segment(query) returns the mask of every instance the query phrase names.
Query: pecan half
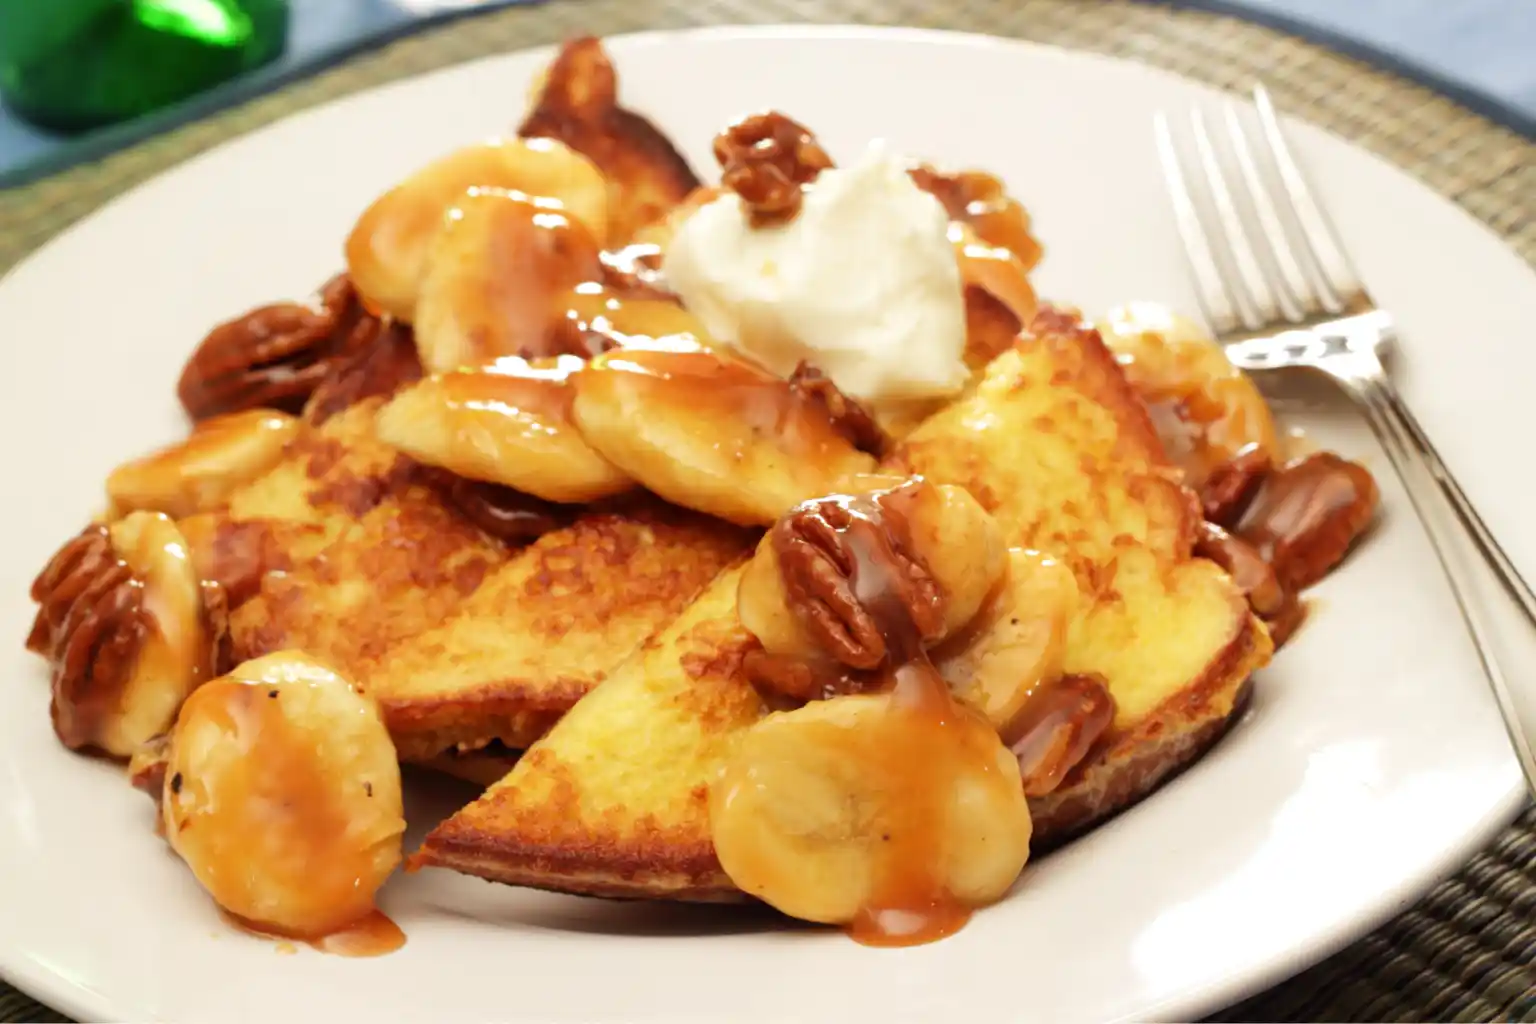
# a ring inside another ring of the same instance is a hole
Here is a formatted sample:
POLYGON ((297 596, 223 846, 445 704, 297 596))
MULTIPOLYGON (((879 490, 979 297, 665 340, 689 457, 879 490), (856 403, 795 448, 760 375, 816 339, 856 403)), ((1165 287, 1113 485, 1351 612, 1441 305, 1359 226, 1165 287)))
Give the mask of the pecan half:
POLYGON ((1074 767, 1081 762, 1112 724, 1116 711, 1116 703, 1103 677, 1096 674, 1068 674, 1046 685, 1030 699, 1021 736, 1010 748, 1019 761, 1025 796, 1040 797, 1055 791, 1074 767))
POLYGON ((1254 614, 1266 622, 1275 646, 1279 647, 1299 626, 1305 614, 1305 608, 1294 589, 1285 585, 1273 567, 1252 544, 1211 522, 1203 522, 1193 549, 1196 555, 1213 561, 1227 571, 1247 599, 1254 614))
POLYGON ((27 641, 28 649, 49 659, 51 670, 51 716, 58 739, 73 750, 95 744, 103 721, 116 710, 149 632, 150 620, 142 605, 143 587, 126 562, 115 553, 106 526, 92 525, 63 545, 32 584, 31 596, 40 606, 27 641))
POLYGON ((790 387, 822 408, 828 417, 835 431, 860 450, 881 459, 891 440, 866 408, 840 391, 832 380, 806 361, 801 361, 789 379, 790 387))
POLYGON ((569 518, 558 506, 505 486, 467 479, 437 468, 422 466, 421 470, 432 484, 437 487, 451 506, 481 530, 508 545, 526 544, 566 524, 569 518))
POLYGON ((931 572, 912 552, 904 518, 894 505, 908 485, 874 496, 828 498, 805 503, 778 521, 771 536, 789 601, 825 653, 848 667, 871 671, 887 661, 906 661, 923 643, 940 637, 944 626, 944 597, 931 572))
POLYGON ((834 165, 810 130, 780 113, 771 111, 746 117, 721 132, 714 140, 713 152, 722 169, 722 185, 740 196, 749 213, 752 224, 758 227, 786 222, 798 213, 803 199, 803 186, 834 165))
POLYGON ((1270 563, 1284 586, 1297 592, 1315 583, 1331 570, 1372 522, 1379 499, 1379 492, 1369 470, 1332 452, 1319 451, 1294 460, 1269 476, 1233 531, 1257 549, 1260 556, 1270 563))
POLYGON ((327 372, 317 384, 304 410, 306 420, 317 425, 366 398, 390 396, 422 378, 423 370, 412 330, 404 325, 392 323, 380 327, 372 342, 340 352, 326 361, 327 372))
POLYGON ((836 696, 878 691, 884 683, 877 673, 852 670, 846 666, 830 662, 813 662, 787 655, 775 654, 757 648, 745 653, 742 664, 743 673, 763 697, 770 699, 783 710, 817 700, 830 699, 836 696))
POLYGON ((1234 527, 1256 495, 1273 468, 1270 457, 1264 446, 1254 443, 1243 447, 1233 456, 1213 469, 1200 488, 1200 498, 1205 518, 1211 522, 1229 529, 1234 527))
POLYGON ((297 413, 320 382, 327 377, 336 359, 369 346, 379 333, 382 322, 364 309, 348 277, 339 274, 323 286, 317 304, 281 303, 260 307, 214 328, 199 345, 185 365, 178 384, 178 397, 193 420, 260 407, 269 407, 297 413))

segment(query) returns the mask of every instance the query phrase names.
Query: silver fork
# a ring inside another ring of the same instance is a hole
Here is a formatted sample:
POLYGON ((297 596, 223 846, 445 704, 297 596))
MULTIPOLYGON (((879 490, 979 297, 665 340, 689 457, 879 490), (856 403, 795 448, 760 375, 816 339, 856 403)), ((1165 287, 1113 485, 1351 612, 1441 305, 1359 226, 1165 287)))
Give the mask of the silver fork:
POLYGON ((1190 124, 1199 171, 1213 215, 1202 213, 1188 186, 1185 168, 1166 115, 1157 114, 1153 131, 1176 219, 1205 317, 1235 365, 1249 371, 1304 367, 1331 377, 1359 404, 1400 479, 1429 537, 1501 711, 1512 744, 1532 793, 1536 795, 1535 721, 1525 721, 1492 648, 1487 623, 1479 611, 1464 566, 1451 554, 1459 525, 1529 621, 1536 627, 1536 595, 1491 533, 1386 373, 1382 359, 1394 337, 1393 318, 1372 301, 1289 149, 1267 92, 1259 86, 1253 94, 1269 175, 1263 172, 1236 102, 1228 101, 1222 117, 1239 184, 1231 185, 1200 110, 1191 112, 1190 124), (1455 516, 1449 521, 1431 511, 1431 503, 1443 499, 1455 516))

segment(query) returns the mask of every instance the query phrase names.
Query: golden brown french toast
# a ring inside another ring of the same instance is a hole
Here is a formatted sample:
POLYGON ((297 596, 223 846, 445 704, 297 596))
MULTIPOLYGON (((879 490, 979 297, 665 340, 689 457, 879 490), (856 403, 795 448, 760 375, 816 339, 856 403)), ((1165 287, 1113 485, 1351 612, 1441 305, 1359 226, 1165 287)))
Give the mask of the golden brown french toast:
POLYGON ((629 242, 640 229, 666 215, 701 183, 688 164, 668 139, 646 118, 618 105, 616 71, 598 39, 589 37, 568 41, 547 70, 545 79, 517 134, 524 138, 555 138, 589 159, 602 171, 609 184, 609 219, 607 243, 613 248, 629 242))
POLYGON ((611 507, 565 512, 568 522, 524 546, 510 546, 483 531, 452 504, 431 474, 376 439, 373 420, 384 399, 370 396, 299 432, 280 465, 234 494, 226 511, 188 517, 187 535, 205 576, 223 581, 238 605, 231 617, 231 657, 237 661, 288 648, 304 649, 341 667, 366 684, 379 701, 402 758, 423 761, 457 746, 471 747, 495 740, 517 749, 531 743, 642 640, 674 618, 717 572, 746 549, 747 535, 726 524, 642 497, 611 507))
MULTIPOLYGON (((1251 674, 1271 653, 1269 637, 1225 572, 1191 554, 1199 513, 1189 492, 1176 481, 1151 424, 1096 332, 1062 313, 1046 312, 1015 347, 992 362, 976 392, 925 422, 901 445, 891 467, 966 486, 997 520, 1011 544, 1036 547, 1070 564, 1087 598, 1069 633, 1065 671, 1100 675, 1119 707, 1109 731, 1053 794, 1031 800, 1037 846, 1050 845, 1135 801, 1209 747, 1240 709, 1251 674)), ((737 570, 724 573, 680 619, 647 644, 530 750, 507 778, 430 834, 413 863, 448 867, 497 881, 599 895, 721 900, 736 892, 713 855, 707 795, 735 743, 763 709, 741 667, 754 643, 736 613, 737 570)))

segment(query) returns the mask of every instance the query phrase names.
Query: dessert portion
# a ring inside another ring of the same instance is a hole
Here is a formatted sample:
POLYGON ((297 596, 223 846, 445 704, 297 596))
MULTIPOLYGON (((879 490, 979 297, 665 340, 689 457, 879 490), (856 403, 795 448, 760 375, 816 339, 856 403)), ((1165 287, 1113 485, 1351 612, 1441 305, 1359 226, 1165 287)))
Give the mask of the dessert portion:
POLYGON ((106 513, 57 551, 32 587, 39 609, 27 646, 49 660, 54 730, 67 747, 128 761, 130 778, 156 799, 158 829, 212 897, 242 927, 350 954, 384 953, 404 940, 374 901, 403 856, 402 762, 479 781, 485 793, 435 829, 407 860, 504 882, 594 895, 712 901, 754 899, 878 946, 937 940, 1010 891, 1030 857, 1133 803, 1213 745, 1244 707, 1254 673, 1304 619, 1301 593, 1339 562, 1371 521, 1378 498, 1369 472, 1326 451, 1288 461, 1263 396, 1196 327, 1146 304, 1112 311, 1098 329, 1070 309, 1038 303, 1029 274, 1042 255, 1025 210, 991 174, 939 170, 876 144, 840 165, 806 126, 776 111, 746 115, 713 140, 720 184, 704 185, 654 124, 619 105, 616 72, 596 39, 562 48, 515 137, 479 141, 427 163, 363 210, 343 247, 346 267, 310 301, 274 303, 217 326, 192 353, 176 390, 193 425, 188 438, 111 473, 106 513))
POLYGON ((375 909, 373 896, 399 863, 404 828, 399 764, 376 704, 356 686, 325 665, 299 652, 282 652, 237 665, 230 673, 200 686, 182 706, 169 733, 137 752, 129 773, 159 803, 161 834, 222 908, 252 931, 309 941, 338 952, 367 956, 390 951, 403 943, 404 935, 375 909))

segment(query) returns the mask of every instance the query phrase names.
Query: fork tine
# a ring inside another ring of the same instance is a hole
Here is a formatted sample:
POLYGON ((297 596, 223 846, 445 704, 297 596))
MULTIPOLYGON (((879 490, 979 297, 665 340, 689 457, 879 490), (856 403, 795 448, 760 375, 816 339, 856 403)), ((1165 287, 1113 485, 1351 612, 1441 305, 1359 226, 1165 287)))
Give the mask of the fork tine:
POLYGON ((1249 142, 1249 131, 1244 127, 1236 102, 1228 101, 1224 106, 1224 117, 1230 142, 1236 156, 1239 169, 1260 227, 1260 238, 1267 242, 1268 250, 1279 277, 1276 295, 1288 320, 1298 322, 1322 308, 1293 249, 1268 187, 1261 174, 1249 142))
POLYGON ((1243 327, 1243 321, 1234 309, 1233 292, 1211 248, 1198 212, 1187 186, 1181 163, 1165 113, 1159 111, 1154 118, 1154 136, 1167 189, 1173 208, 1177 227, 1196 287, 1196 296, 1210 329, 1220 336, 1243 327))
POLYGON ((1235 264, 1240 313, 1248 330, 1257 330, 1280 318, 1273 292, 1258 261, 1243 218, 1237 207, 1211 140, 1202 112, 1196 107, 1190 115, 1195 144, 1225 245, 1235 264))
POLYGON ((1259 84, 1252 92, 1267 147, 1288 197, 1291 211, 1300 228, 1303 246, 1309 253, 1324 306, 1334 314, 1363 303, 1364 291, 1331 223, 1312 193, 1288 146, 1267 90, 1259 84))

